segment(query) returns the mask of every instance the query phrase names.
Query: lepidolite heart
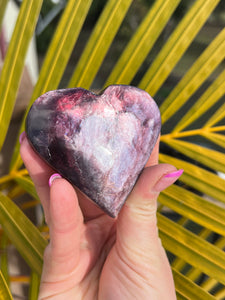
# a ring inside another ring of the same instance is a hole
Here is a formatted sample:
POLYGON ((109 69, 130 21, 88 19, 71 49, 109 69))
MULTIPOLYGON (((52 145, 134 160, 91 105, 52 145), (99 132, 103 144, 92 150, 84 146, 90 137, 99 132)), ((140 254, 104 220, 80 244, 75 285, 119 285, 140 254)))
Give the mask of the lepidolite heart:
POLYGON ((112 217, 116 217, 147 161, 157 140, 161 126, 159 109, 153 99, 144 91, 134 87, 122 85, 112 85, 105 89, 102 93, 98 95, 81 88, 64 89, 47 92, 36 100, 30 110, 26 122, 26 130, 28 139, 33 147, 41 157, 65 178, 67 179, 112 217))

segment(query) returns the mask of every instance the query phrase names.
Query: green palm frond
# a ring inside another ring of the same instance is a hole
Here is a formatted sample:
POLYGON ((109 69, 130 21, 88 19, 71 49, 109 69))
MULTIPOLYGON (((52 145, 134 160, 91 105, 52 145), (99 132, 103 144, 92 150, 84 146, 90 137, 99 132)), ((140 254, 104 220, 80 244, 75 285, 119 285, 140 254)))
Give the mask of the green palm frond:
POLYGON ((117 62, 105 84, 104 85, 106 86, 117 83, 124 84, 129 84, 133 78, 153 46, 172 14, 179 4, 180 0, 160 0, 155 2, 152 8, 148 13, 140 25, 117 62))
POLYGON ((96 25, 88 42, 86 47, 83 52, 78 64, 70 81, 69 87, 81 86, 87 89, 90 88, 95 76, 98 71, 105 56, 119 28, 132 1, 130 0, 125 1, 121 0, 109 0, 96 25))
POLYGON ((34 30, 41 6, 43 0, 29 0, 27 1, 23 1, 12 38, 5 59, 3 68, 1 72, 0 83, 0 93, 1 97, 0 102, 0 122, 1 126, 0 145, 1 150, 7 131, 13 110, 16 98, 16 94, 19 86, 19 84, 23 69, 26 52, 31 38, 34 30))
MULTIPOLYGON (((73 48, 76 41, 79 35, 82 26, 91 4, 92 0, 84 1, 78 1, 70 0, 61 18, 60 23, 56 30, 55 34, 50 45, 42 67, 40 73, 38 80, 33 92, 31 100, 28 106, 27 111, 35 100, 37 98, 42 94, 50 90, 55 90, 58 86, 69 59, 73 48)), ((20 167, 22 163, 19 154, 19 141, 17 141, 11 163, 11 171, 20 167)), ((25 114, 21 127, 19 134, 24 130, 25 119, 26 115, 25 114)))
POLYGON ((44 250, 47 244, 47 242, 38 230, 10 198, 1 193, 0 194, 0 222, 5 232, 10 239, 12 241, 31 268, 40 275, 42 267, 43 255, 44 250))
MULTIPOLYGON (((167 121, 171 116, 177 112, 180 107, 186 103, 186 102, 210 75, 223 60, 225 56, 225 29, 220 32, 220 33, 196 61, 189 71, 188 70, 181 80, 166 99, 161 106, 161 115, 163 123, 167 121)), ((195 105, 179 122, 176 127, 180 129, 184 128, 184 118, 190 122, 189 118, 192 114, 194 109, 196 113, 196 105, 200 106, 204 99, 199 103, 195 104, 195 105)), ((208 102, 208 109, 210 104, 214 106, 216 97, 213 101, 208 102)), ((225 75, 222 73, 221 78, 225 75)), ((173 130, 176 132, 178 129, 173 130)), ((219 77, 218 81, 221 79, 219 77)))
POLYGON ((29 291, 29 300, 36 300, 37 298, 37 297, 39 290, 40 281, 40 277, 37 273, 33 272, 32 271, 31 277, 29 291))
MULTIPOLYGON (((216 33, 202 41, 201 37, 207 32, 206 26, 213 21, 213 15, 218 5, 223 5, 223 0, 195 0, 188 2, 187 10, 179 21, 174 19, 177 10, 186 1, 182 0, 155 0, 150 7, 144 6, 145 10, 132 33, 128 34, 118 55, 111 57, 117 43, 126 30, 126 25, 132 12, 142 1, 110 0, 106 1, 98 19, 91 29, 76 62, 72 64, 71 55, 74 49, 79 49, 80 39, 87 29, 84 25, 95 1, 68 0, 46 54, 27 109, 31 106, 35 99, 48 90, 59 88, 68 66, 73 65, 69 80, 69 87, 78 86, 100 90, 110 84, 135 84, 150 93, 159 104, 162 118, 161 152, 159 158, 161 163, 170 163, 179 168, 183 168, 184 172, 177 185, 171 186, 160 195, 159 200, 158 220, 160 235, 164 246, 171 260, 178 299, 225 299, 225 180, 218 176, 219 172, 225 173, 225 105, 224 101, 225 81, 224 61, 225 55, 225 33, 224 24, 218 27, 216 33), (189 57, 191 49, 200 46, 194 57, 189 57), (104 74, 102 80, 97 80, 99 72, 104 74), (108 71, 107 65, 113 66, 108 71)), ((42 234, 30 221, 23 212, 14 202, 18 195, 30 195, 32 201, 38 202, 38 198, 32 182, 25 169, 21 169, 22 163, 19 153, 19 143, 17 139, 11 161, 10 172, 0 177, 0 219, 4 232, 19 251, 33 271, 30 289, 30 299, 35 299, 37 293, 42 260, 43 249, 47 243, 42 234)), ((23 0, 16 26, 8 50, 0 77, 0 124, 1 128, 0 149, 3 144, 10 122, 28 45, 33 33, 42 1, 23 0)), ((0 276, 1 291, 9 294, 4 276, 8 272, 6 267, 0 276)), ((0 0, 0 24, 3 17, 3 12, 8 1, 0 0)), ((24 130, 25 113, 20 130, 24 130)), ((2 261, 7 262, 6 258, 2 256, 2 261)))
POLYGON ((13 299, 8 286, 3 275, 1 271, 0 272, 0 299, 3 300, 13 300, 13 299))
POLYGON ((173 276, 175 281, 175 285, 177 293, 177 299, 179 300, 185 299, 199 300, 197 299, 211 300, 215 299, 212 295, 203 289, 201 288, 191 280, 183 275, 179 272, 174 269, 173 272, 173 276))
POLYGON ((8 0, 1 0, 0 3, 0 30, 1 28, 2 22, 4 15, 8 0))
POLYGON ((164 247, 171 252, 179 257, 185 257, 185 259, 188 263, 197 268, 207 275, 212 277, 225 285, 224 266, 220 264, 225 260, 225 254, 222 250, 189 231, 181 226, 161 215, 158 215, 158 223, 160 235, 162 239, 164 247))
POLYGON ((176 139, 163 139, 163 142, 166 143, 181 153, 189 157, 194 157, 194 159, 211 168, 212 169, 225 173, 225 154, 221 152, 215 150, 209 149, 205 147, 197 145, 194 143, 192 143, 176 139))
MULTIPOLYGON (((187 49, 199 31, 202 27, 213 10, 219 2, 218 0, 213 1, 207 0, 197 0, 194 4, 184 17, 160 52, 149 69, 144 76, 140 83, 139 87, 146 90, 153 96, 154 96, 161 86, 187 49)), ((162 115, 165 111, 161 109, 162 115)))

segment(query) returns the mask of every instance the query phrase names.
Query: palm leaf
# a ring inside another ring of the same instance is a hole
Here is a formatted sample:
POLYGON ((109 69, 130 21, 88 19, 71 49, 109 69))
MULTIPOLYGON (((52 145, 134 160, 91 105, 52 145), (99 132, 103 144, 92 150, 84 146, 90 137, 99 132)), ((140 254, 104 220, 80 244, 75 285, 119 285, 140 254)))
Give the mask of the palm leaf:
POLYGON ((222 263, 225 262, 225 254, 222 250, 217 248, 208 242, 202 239, 181 226, 175 223, 161 215, 158 215, 158 223, 160 235, 162 239, 164 247, 169 251, 175 254, 179 257, 184 257, 186 262, 193 266, 202 270, 202 272, 217 280, 219 282, 225 284, 225 265, 222 263))
MULTIPOLYGON (((195 269, 193 268, 189 270, 186 275, 187 277, 194 281, 198 280, 202 273, 200 269, 195 269)), ((201 285, 204 289, 208 291, 214 287, 218 282, 213 278, 207 278, 201 285)), ((217 247, 221 249, 224 249, 225 243, 225 239, 222 235, 222 237, 218 238, 214 244, 217 247)), ((204 229, 203 231, 207 232, 207 233, 204 237, 204 239, 209 239, 212 232, 208 230, 204 229)), ((201 236, 202 237, 203 237, 202 233, 201 236)))
MULTIPOLYGON (((172 268, 178 271, 179 272, 183 270, 186 266, 186 263, 184 259, 182 258, 176 257, 172 262, 171 264, 172 268)), ((197 281, 198 277, 203 273, 199 270, 201 269, 191 268, 186 272, 185 276, 192 280, 193 281, 197 281)), ((198 236, 206 240, 208 239, 212 232, 208 229, 204 228, 199 231, 198 236)), ((186 228, 190 222, 189 222, 188 218, 183 217, 177 222, 180 226, 181 225, 186 228)))
MULTIPOLYGON (((195 63, 173 90, 169 96, 163 103, 161 107, 162 114, 161 115, 163 123, 167 121, 171 116, 177 112, 180 107, 186 103, 186 102, 191 96, 201 85, 210 75, 215 69, 223 60, 225 56, 225 28, 207 48, 195 63)), ((198 108, 201 104, 204 100, 199 99, 199 105, 195 104, 185 117, 182 118, 176 126, 175 131, 177 131, 183 128, 185 120, 189 120, 189 125, 192 120, 189 119, 193 112, 196 112, 198 108)), ((224 71, 218 81, 223 83, 224 75, 224 71)), ((211 100, 207 98, 209 104, 213 105, 216 100, 209 102, 211 100)), ((205 107, 207 105, 204 103, 205 107)))
POLYGON ((211 300, 215 299, 214 297, 204 290, 199 287, 199 286, 189 279, 177 271, 175 270, 173 270, 173 275, 177 292, 177 298, 180 299, 186 299, 197 300, 202 299, 207 300, 211 300))
POLYGON ((192 220, 205 227, 221 235, 225 235, 225 221, 224 219, 225 209, 211 202, 207 202, 204 198, 187 191, 186 190, 184 194, 184 189, 176 186, 172 186, 160 195, 159 199, 160 203, 166 206, 181 215, 186 217, 190 220, 192 220))
MULTIPOLYGON (((203 274, 201 270, 201 269, 196 268, 198 269, 192 267, 189 271, 186 272, 185 276, 192 281, 197 282, 202 282, 199 284, 201 288, 208 292, 209 292, 214 289, 218 290, 217 291, 214 295, 217 299, 224 299, 218 297, 223 297, 224 293, 224 287, 220 286, 219 290, 218 287, 218 281, 212 277, 208 277, 204 280, 202 280, 202 276, 203 274)), ((185 268, 185 261, 182 259, 177 258, 174 264, 173 265, 176 270, 180 270, 182 267, 185 268)), ((225 239, 224 237, 220 237, 214 244, 217 248, 223 249, 225 245, 225 239)), ((199 235, 200 236, 205 239, 209 239, 212 232, 208 231, 210 230, 203 229, 199 235)))
POLYGON ((0 300, 13 300, 13 299, 8 286, 5 280, 3 275, 2 274, 1 269, 0 272, 0 300))
MULTIPOLYGON (((53 90, 57 88, 67 64, 75 43, 78 37, 86 16, 91 4, 92 0, 83 1, 81 0, 78 1, 70 0, 67 5, 55 34, 50 45, 41 70, 38 81, 34 89, 27 111, 28 111, 33 102, 42 94, 49 90, 53 90)), ((17 169, 21 166, 22 162, 19 155, 19 140, 17 140, 12 158, 10 168, 12 172, 17 169)), ((20 135, 24 129, 26 114, 25 115, 19 133, 20 135)))
POLYGON ((29 300, 37 300, 38 298, 39 289, 40 281, 40 277, 37 273, 33 272, 32 272, 31 276, 31 280, 29 292, 29 300))
MULTIPOLYGON (((197 118, 208 110, 214 105, 221 99, 225 92, 225 69, 218 77, 209 87, 199 99, 194 104, 191 108, 181 119, 176 125, 176 126, 173 131, 173 133, 178 132, 182 130, 197 119, 197 118)), ((187 94, 187 90, 185 84, 186 84, 184 79, 187 75, 186 73, 185 77, 183 77, 182 81, 184 85, 183 86, 183 93, 178 92, 179 96, 179 100, 181 98, 180 96, 185 94, 184 92, 185 90, 187 94)), ((197 67, 195 63, 195 68, 193 68, 195 72, 198 70, 198 65, 197 67)), ((188 96, 189 98, 191 95, 189 91, 188 96)), ((191 76, 191 77, 194 76, 194 72, 191 76)), ((196 87, 193 88, 195 89, 197 88, 197 84, 196 87)), ((190 87, 190 91, 191 89, 193 87, 190 87)), ((181 85, 181 83, 178 84, 181 85)), ((207 134, 204 135, 207 136, 207 134)), ((208 64, 207 62, 206 65, 208 64)), ((176 88, 177 89, 178 85, 176 88)))
MULTIPOLYGON (((207 128, 211 127, 220 121, 225 117, 225 102, 209 119, 205 124, 204 128, 209 129, 207 128)), ((222 127, 217 128, 217 130, 221 130, 223 131, 225 130, 224 126, 220 126, 222 127)))
POLYGON ((43 252, 46 246, 47 242, 42 236, 40 232, 14 203, 7 197, 0 192, 0 222, 5 232, 12 242, 16 247, 21 254, 32 269, 40 275, 41 273, 43 257, 43 252))
POLYGON ((197 161, 217 171, 221 171, 221 172, 225 173, 225 154, 222 153, 218 151, 206 148, 207 147, 200 146, 196 144, 183 141, 176 139, 164 139, 163 142, 171 146, 183 154, 189 157, 191 157, 197 161))
POLYGON ((64 71, 67 64, 75 43, 78 37, 86 16, 90 7, 92 1, 90 0, 85 1, 79 0, 78 1, 70 0, 67 5, 56 31, 52 41, 50 45, 44 62, 40 74, 39 79, 35 87, 30 104, 31 105, 35 99, 45 92, 49 90, 56 89, 59 84, 64 71))
MULTIPOLYGON (((177 27, 174 32, 160 52, 140 82, 139 87, 146 90, 153 96, 154 96, 168 76, 184 53, 199 31, 205 22, 212 11, 216 6, 219 2, 219 0, 212 1, 208 0, 197 0, 186 15, 177 27)), ((161 112, 164 113, 164 108, 161 108, 161 112)))
POLYGON ((157 0, 154 4, 150 10, 127 46, 124 52, 123 52, 106 82, 105 85, 106 86, 117 83, 129 84, 135 75, 141 65, 162 31, 174 11, 178 5, 180 1, 176 0, 157 0), (154 31, 154 35, 152 34, 154 31))
POLYGON ((8 0, 0 0, 0 31, 1 29, 2 22, 4 15, 7 4, 8 0))
POLYGON ((132 1, 130 0, 125 1, 121 0, 109 0, 94 29, 85 49, 84 50, 82 55, 71 79, 68 87, 80 86, 89 89, 99 68, 119 27, 124 18, 127 11, 132 1), (95 66, 93 69, 93 65, 95 66))
POLYGON ((14 178, 21 187, 35 199, 37 199, 38 200, 39 198, 36 191, 33 183, 31 179, 29 178, 31 177, 25 176, 27 177, 23 176, 19 175, 21 174, 16 173, 15 178, 14 178))
POLYGON ((205 138, 210 140, 219 146, 223 147, 224 149, 225 147, 225 136, 223 135, 210 132, 209 131, 206 135, 206 133, 202 133, 202 136, 205 137, 205 138))
POLYGON ((9 275, 8 258, 7 248, 8 244, 8 237, 4 234, 6 233, 2 232, 0 242, 0 247, 1 251, 0 260, 1 271, 7 284, 9 285, 9 275))
POLYGON ((42 2, 42 0, 24 0, 16 23, 15 28, 5 59, 3 68, 1 73, 0 82, 0 92, 1 96, 0 103, 0 122, 1 126, 0 145, 1 150, 7 131, 9 125, 15 102, 16 98, 16 94, 19 86, 20 79, 22 74, 25 57, 26 52, 36 24, 42 2))

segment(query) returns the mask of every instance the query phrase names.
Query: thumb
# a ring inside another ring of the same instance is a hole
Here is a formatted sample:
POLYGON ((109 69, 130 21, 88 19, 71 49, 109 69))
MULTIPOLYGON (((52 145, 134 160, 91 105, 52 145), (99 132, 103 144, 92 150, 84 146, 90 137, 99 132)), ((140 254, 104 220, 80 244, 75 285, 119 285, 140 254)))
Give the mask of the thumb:
POLYGON ((159 240, 158 235, 156 212, 157 210, 157 198, 160 192, 171 185, 180 177, 184 170, 177 170, 174 166, 167 164, 160 164, 151 167, 145 168, 135 186, 124 205, 118 217, 117 228, 117 234, 121 244, 126 245, 126 249, 140 248, 140 249, 149 251, 148 245, 152 251, 153 245, 157 245, 159 240))

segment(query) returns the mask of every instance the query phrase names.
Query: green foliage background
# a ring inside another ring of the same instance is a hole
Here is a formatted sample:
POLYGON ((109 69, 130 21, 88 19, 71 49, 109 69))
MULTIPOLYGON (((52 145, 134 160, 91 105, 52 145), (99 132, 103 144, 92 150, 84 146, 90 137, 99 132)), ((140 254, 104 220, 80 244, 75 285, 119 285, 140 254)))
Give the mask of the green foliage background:
MULTIPOLYGON (((178 168, 183 168, 184 172, 178 184, 171 186, 159 196, 158 225, 161 238, 170 258, 173 271, 178 299, 225 299, 225 180, 217 175, 225 173, 225 105, 224 101, 225 83, 224 57, 225 53, 224 2, 217 0, 168 0, 142 1, 141 9, 138 0, 107 0, 97 15, 98 0, 68 0, 65 8, 55 21, 48 37, 49 41, 47 49, 42 49, 44 55, 38 80, 34 88, 27 110, 36 98, 45 92, 60 87, 71 87, 80 86, 84 88, 99 90, 110 84, 132 84, 144 89, 154 97, 161 110, 162 122, 160 161, 174 164, 178 168)), ((48 231, 44 222, 38 224, 28 218, 26 209, 40 205, 32 182, 23 166, 19 153, 19 145, 17 137, 7 173, 0 176, 0 205, 1 243, 0 262, 1 266, 0 279, 0 299, 11 299, 10 284, 13 279, 8 269, 9 258, 8 254, 9 244, 16 248, 30 269, 29 299, 37 299, 39 278, 41 273, 43 252, 47 243, 48 231)), ((0 149, 5 145, 7 132, 12 121, 12 114, 15 104, 28 46, 33 35, 41 9, 44 14, 45 0, 23 0, 15 28, 9 45, 0 76, 0 149)), ((0 26, 8 0, 0 0, 0 26)), ((18 135, 24 130, 25 112, 18 135)))

